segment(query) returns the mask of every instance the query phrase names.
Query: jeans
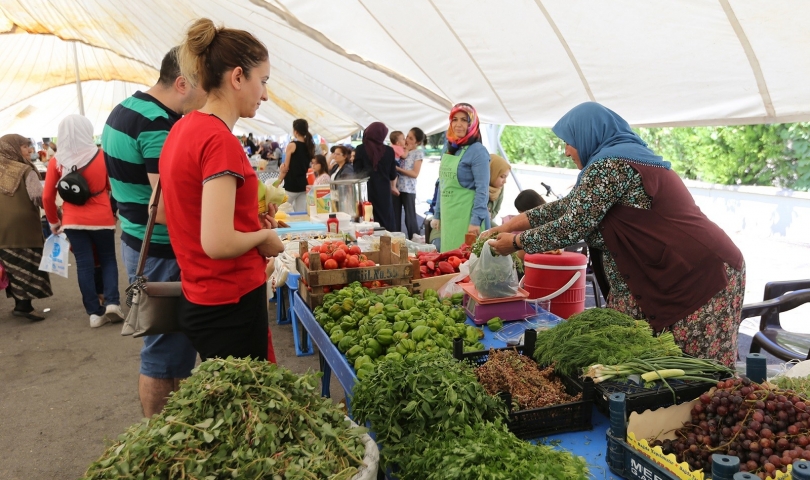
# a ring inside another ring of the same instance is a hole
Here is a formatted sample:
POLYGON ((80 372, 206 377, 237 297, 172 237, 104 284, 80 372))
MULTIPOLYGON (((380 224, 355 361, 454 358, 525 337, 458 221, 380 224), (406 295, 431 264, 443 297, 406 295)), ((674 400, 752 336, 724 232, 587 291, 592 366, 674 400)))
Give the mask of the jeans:
POLYGON ((293 207, 294 212, 307 212, 306 197, 306 191, 302 192, 287 192, 288 197, 288 201, 293 207))
MULTIPOLYGON (((196 361, 197 353, 187 336, 182 333, 163 334, 143 336, 144 344, 140 353, 141 359, 140 373, 146 377, 161 379, 186 378, 190 375, 196 361)), ((175 259, 167 259, 147 256, 143 274, 151 281, 167 282, 180 280, 180 269, 175 259)), ((140 252, 122 242, 122 255, 130 284, 135 280, 137 266, 140 252)))
POLYGON ((64 229, 69 241, 77 264, 78 281, 84 307, 88 315, 104 315, 106 309, 100 304, 96 288, 94 249, 100 263, 104 297, 106 305, 120 305, 118 286, 118 271, 115 250, 114 230, 110 229, 93 230, 73 229, 64 229))
POLYGON ((398 229, 401 229, 402 221, 402 213, 403 207, 405 212, 405 223, 408 239, 412 240, 413 236, 420 234, 420 229, 417 221, 415 209, 415 193, 400 192, 400 196, 392 196, 394 212, 394 221, 398 229))

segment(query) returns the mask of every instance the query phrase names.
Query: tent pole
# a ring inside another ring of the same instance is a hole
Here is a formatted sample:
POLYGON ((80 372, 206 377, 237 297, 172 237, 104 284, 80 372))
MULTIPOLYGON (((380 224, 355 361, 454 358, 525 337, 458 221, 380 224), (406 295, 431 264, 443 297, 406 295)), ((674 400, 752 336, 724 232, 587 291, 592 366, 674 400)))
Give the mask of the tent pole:
POLYGON ((79 109, 79 113, 84 116, 85 114, 81 81, 77 51, 76 41, 73 41, 74 66, 76 78, 77 92, 77 97, 79 109))

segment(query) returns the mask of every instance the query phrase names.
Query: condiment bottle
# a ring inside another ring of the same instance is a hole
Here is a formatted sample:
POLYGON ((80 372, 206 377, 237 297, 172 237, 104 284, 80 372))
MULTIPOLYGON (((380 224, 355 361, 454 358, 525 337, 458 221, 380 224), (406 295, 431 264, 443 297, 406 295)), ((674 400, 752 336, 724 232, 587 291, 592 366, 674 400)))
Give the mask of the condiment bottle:
POLYGON ((326 223, 327 229, 328 232, 337 234, 339 229, 339 222, 337 218, 335 213, 330 213, 328 219, 326 223))
POLYGON ((371 203, 369 202, 364 202, 364 207, 363 211, 364 219, 365 222, 372 222, 373 220, 373 207, 371 203))

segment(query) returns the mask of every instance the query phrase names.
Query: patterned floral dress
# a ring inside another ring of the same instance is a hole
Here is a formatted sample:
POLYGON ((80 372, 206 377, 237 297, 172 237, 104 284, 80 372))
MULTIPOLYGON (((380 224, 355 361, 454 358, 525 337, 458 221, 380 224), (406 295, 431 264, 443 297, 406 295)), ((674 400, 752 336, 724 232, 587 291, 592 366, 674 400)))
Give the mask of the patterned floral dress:
MULTIPOLYGON (((602 250, 604 269, 610 288, 607 306, 638 319, 645 319, 644 314, 633 298, 597 227, 610 208, 617 204, 646 210, 651 208, 652 200, 644 190, 641 176, 628 164, 629 160, 606 159, 588 167, 578 186, 565 198, 543 205, 527 212, 527 216, 532 227, 520 236, 526 253, 534 253, 567 247, 584 239, 588 245, 602 250)), ((737 336, 745 286, 745 264, 738 272, 727 264, 728 285, 698 310, 669 327, 684 353, 701 358, 713 358, 732 368, 737 358, 737 336)))

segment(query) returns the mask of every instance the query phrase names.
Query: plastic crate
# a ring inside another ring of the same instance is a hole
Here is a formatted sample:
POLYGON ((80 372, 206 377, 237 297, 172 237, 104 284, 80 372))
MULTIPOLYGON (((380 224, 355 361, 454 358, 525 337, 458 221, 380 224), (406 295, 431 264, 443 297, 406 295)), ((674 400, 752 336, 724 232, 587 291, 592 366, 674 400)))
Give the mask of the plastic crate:
MULTIPOLYGON (((582 392, 582 400, 575 402, 527 410, 511 411, 511 395, 504 393, 500 395, 510 408, 509 417, 507 424, 509 430, 521 439, 533 439, 557 433, 592 430, 592 411, 594 393, 593 384, 590 380, 580 383, 563 376, 561 379, 569 395, 575 395, 582 392)), ((489 351, 484 351, 463 353, 463 341, 459 339, 454 339, 454 357, 459 360, 468 361, 477 367, 484 364, 488 359, 489 351)), ((500 351, 516 349, 520 354, 525 355, 529 352, 533 352, 536 339, 536 331, 528 328, 525 333, 525 342, 521 346, 494 349, 500 351)))
MULTIPOLYGON (((609 396, 617 392, 625 394, 627 416, 632 412, 642 413, 647 410, 670 406, 675 404, 693 400, 710 389, 715 384, 686 380, 668 379, 671 390, 661 382, 657 382, 652 388, 646 388, 629 381, 607 381, 599 383, 593 385, 594 391, 594 403, 599 411, 607 415, 609 411, 609 396), (673 390, 676 394, 673 400, 673 390)), ((582 388, 584 384, 584 380, 577 378, 570 378, 582 388)), ((717 380, 722 379, 717 375, 717 380)))

